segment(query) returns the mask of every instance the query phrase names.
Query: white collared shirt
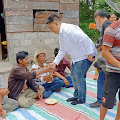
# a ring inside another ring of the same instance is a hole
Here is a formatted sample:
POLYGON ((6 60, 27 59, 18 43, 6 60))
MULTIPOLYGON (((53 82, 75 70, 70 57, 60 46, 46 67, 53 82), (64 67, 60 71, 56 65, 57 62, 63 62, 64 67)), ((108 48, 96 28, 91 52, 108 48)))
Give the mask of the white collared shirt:
POLYGON ((62 59, 66 54, 67 52, 70 56, 73 64, 78 61, 85 60, 83 59, 88 59, 88 55, 93 54, 91 55, 95 56, 97 55, 97 51, 93 42, 78 26, 72 24, 62 23, 61 24, 59 35, 59 39, 60 49, 58 54, 53 62, 57 65, 59 64, 62 59))

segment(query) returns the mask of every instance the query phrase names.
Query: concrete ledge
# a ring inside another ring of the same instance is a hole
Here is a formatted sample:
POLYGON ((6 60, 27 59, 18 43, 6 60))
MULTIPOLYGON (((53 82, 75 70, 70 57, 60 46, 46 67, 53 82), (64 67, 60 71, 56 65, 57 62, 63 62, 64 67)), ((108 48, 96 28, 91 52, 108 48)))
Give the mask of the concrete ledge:
POLYGON ((1 61, 0 64, 0 74, 2 74, 9 73, 11 69, 13 66, 14 65, 9 62, 1 61))

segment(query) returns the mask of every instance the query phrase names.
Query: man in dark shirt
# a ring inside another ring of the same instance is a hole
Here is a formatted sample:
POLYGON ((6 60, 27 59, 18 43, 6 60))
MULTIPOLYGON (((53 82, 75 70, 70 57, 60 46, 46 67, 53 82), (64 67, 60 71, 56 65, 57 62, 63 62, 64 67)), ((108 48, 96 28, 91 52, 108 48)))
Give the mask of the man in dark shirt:
MULTIPOLYGON (((67 79, 69 81, 69 85, 66 86, 66 85, 62 87, 73 87, 73 84, 71 79, 70 76, 66 75, 68 76, 65 75, 69 73, 65 73, 65 70, 67 66, 71 72, 71 64, 67 59, 63 58, 60 62, 60 64, 56 66, 55 71, 56 72, 57 72, 67 79)), ((56 57, 59 51, 59 48, 55 48, 54 51, 54 53, 55 57, 56 57)), ((58 80, 61 80, 59 77, 58 80)))
MULTIPOLYGON (((71 64, 67 59, 63 58, 60 62, 60 64, 56 66, 55 71, 59 73, 63 76, 65 77, 65 71, 66 67, 70 68, 68 69, 71 70, 71 64)), ((55 57, 56 57, 59 51, 59 48, 55 48, 54 51, 54 53, 55 57)))
POLYGON ((102 10, 97 11, 94 16, 97 27, 98 25, 101 29, 100 33, 100 37, 97 41, 96 47, 98 52, 100 52, 98 58, 96 63, 95 61, 94 67, 95 65, 95 69, 96 67, 99 73, 99 76, 97 82, 97 101, 93 103, 90 104, 91 107, 100 107, 102 100, 103 86, 104 88, 105 73, 104 73, 105 71, 106 61, 102 56, 102 47, 104 32, 105 30, 112 22, 107 19, 107 12, 105 10, 101 9, 102 10))
MULTIPOLYGON (((20 51, 22 52, 17 53, 16 58, 17 63, 12 69, 9 76, 8 83, 8 88, 10 92, 8 96, 10 98, 18 100, 18 102, 21 108, 22 107, 28 107, 32 105, 35 101, 35 98, 39 97, 40 98, 44 97, 42 95, 43 90, 44 92, 44 88, 42 86, 38 86, 35 82, 34 80, 36 77, 37 76, 41 74, 49 71, 49 68, 44 68, 46 69, 36 72, 38 73, 32 72, 34 73, 30 72, 29 72, 28 68, 25 66, 28 66, 29 62, 28 61, 28 53, 24 51, 20 51), (25 80, 28 88, 23 94, 22 91, 24 87, 25 82, 25 80)), ((51 78, 46 78, 49 79, 51 78)))

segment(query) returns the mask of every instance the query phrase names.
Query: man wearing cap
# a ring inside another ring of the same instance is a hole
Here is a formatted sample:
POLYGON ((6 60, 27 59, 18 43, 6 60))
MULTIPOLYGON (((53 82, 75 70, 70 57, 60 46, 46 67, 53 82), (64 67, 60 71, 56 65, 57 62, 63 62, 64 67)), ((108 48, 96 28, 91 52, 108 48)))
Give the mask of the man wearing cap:
MULTIPOLYGON (((35 81, 37 85, 42 85, 44 87, 45 91, 43 93, 43 98, 47 98, 51 96, 50 95, 54 92, 59 89, 66 84, 67 85, 69 84, 68 80, 64 77, 58 73, 56 72, 55 71, 54 75, 48 72, 41 74, 38 76, 37 75, 35 81), (53 76, 59 77, 63 80, 59 80, 55 78, 53 80, 53 76)), ((33 72, 37 72, 45 69, 46 68, 45 57, 46 59, 46 54, 45 50, 36 50, 34 56, 34 62, 37 63, 32 66, 32 70, 31 71, 33 72)))
POLYGON ((44 92, 44 88, 42 86, 38 86, 35 82, 34 80, 36 77, 37 76, 43 73, 45 73, 49 71, 49 68, 44 68, 46 69, 36 72, 29 72, 28 68, 27 67, 29 63, 28 58, 28 52, 22 51, 16 54, 16 58, 17 64, 15 65, 14 66, 11 71, 8 79, 8 88, 10 92, 8 96, 8 97, 13 99, 18 100, 19 106, 22 107, 28 107, 32 105, 35 101, 35 97, 36 99, 37 97, 41 99, 42 99, 42 93, 44 92), (26 83, 28 88, 23 93, 23 89, 24 87, 25 81, 27 81, 26 83))
POLYGON ((94 44, 90 38, 77 26, 75 25, 64 23, 62 23, 57 15, 52 14, 52 16, 51 14, 47 20, 47 23, 51 31, 55 33, 55 34, 59 34, 59 39, 60 49, 58 55, 56 56, 54 61, 48 65, 50 67, 54 69, 60 62, 62 59, 66 54, 67 52, 70 56, 72 61, 71 72, 71 77, 73 85, 75 90, 74 93, 74 97, 68 99, 67 102, 72 101, 71 105, 82 104, 86 102, 86 82, 85 77, 86 79, 86 73, 94 60, 94 58, 97 54, 97 51, 94 44))

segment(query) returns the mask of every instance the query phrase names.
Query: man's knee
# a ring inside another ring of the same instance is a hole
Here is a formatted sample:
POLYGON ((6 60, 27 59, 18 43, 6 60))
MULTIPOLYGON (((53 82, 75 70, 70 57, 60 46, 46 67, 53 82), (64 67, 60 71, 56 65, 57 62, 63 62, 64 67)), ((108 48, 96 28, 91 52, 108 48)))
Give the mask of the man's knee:
POLYGON ((52 95, 53 91, 44 91, 43 94, 43 98, 47 98, 51 96, 49 95, 52 95))
POLYGON ((105 90, 104 88, 102 102, 102 106, 108 109, 112 109, 114 105, 116 93, 117 92, 113 89, 105 90))
POLYGON ((63 80, 59 80, 59 84, 62 88, 65 84, 63 80))
POLYGON ((20 107, 27 108, 31 106, 32 104, 33 106, 33 104, 36 100, 31 97, 27 98, 24 98, 22 97, 18 99, 18 103, 20 107))
POLYGON ((13 99, 11 101, 11 106, 13 107, 13 111, 14 110, 19 107, 18 101, 13 99))
POLYGON ((10 98, 5 97, 6 100, 5 101, 3 105, 2 104, 3 109, 7 110, 7 112, 11 112, 18 108, 19 106, 18 101, 15 100, 10 98))

